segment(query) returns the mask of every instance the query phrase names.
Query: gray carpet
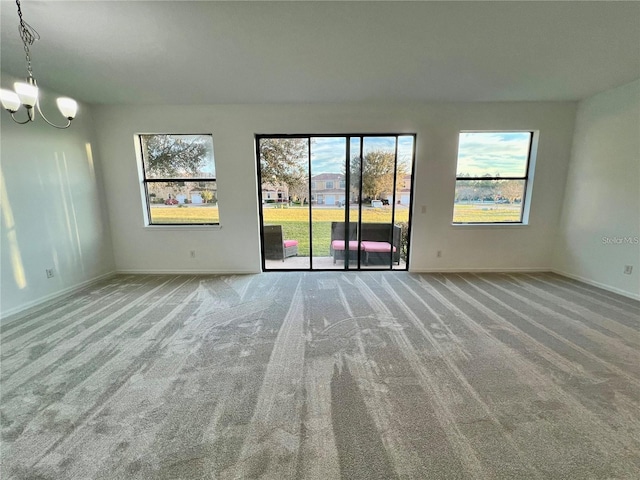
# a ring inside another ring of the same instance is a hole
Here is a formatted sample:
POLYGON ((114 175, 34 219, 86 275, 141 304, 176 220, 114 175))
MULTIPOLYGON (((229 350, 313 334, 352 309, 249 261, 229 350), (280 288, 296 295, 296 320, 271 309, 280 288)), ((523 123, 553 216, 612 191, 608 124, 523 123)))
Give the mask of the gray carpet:
POLYGON ((285 272, 248 276, 118 276, 46 309, 2 325, 1 377, 2 479, 406 479, 640 479, 640 303, 551 274, 416 275, 405 272, 285 272))

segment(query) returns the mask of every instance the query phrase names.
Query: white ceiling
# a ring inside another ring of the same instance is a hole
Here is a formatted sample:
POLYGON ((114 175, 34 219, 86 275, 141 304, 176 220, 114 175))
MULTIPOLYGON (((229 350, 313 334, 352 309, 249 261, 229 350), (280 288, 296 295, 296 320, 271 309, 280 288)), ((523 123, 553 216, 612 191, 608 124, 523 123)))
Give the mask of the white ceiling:
MULTIPOLYGON (((40 32, 42 39, 32 47, 34 74, 40 86, 56 90, 86 102, 108 104, 180 104, 328 102, 500 101, 576 100, 640 78, 640 2, 396 2, 310 2, 38 1, 22 0, 23 18, 40 32)), ((1 30, 1 66, 3 73, 24 77, 26 70, 18 33, 15 2, 4 0, 0 3, 1 30)))

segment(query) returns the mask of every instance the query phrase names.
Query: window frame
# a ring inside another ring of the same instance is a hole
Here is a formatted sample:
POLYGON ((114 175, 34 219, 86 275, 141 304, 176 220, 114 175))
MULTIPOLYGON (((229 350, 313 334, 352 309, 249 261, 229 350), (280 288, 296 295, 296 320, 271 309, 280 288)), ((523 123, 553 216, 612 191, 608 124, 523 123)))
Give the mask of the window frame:
POLYGON ((185 182, 198 184, 216 182, 216 203, 218 203, 218 191, 217 170, 215 160, 213 134, 209 133, 165 133, 139 133, 135 134, 135 138, 139 160, 138 164, 141 186, 142 202, 147 205, 144 210, 145 214, 145 226, 152 228, 158 227, 163 228, 190 228, 209 227, 220 228, 219 212, 218 215, 218 222, 196 223, 161 223, 152 221, 151 210, 151 205, 148 185, 154 183, 174 183, 185 182), (211 142, 212 160, 216 175, 213 177, 195 177, 153 178, 151 179, 147 178, 145 166, 145 153, 143 143, 143 137, 156 136, 164 136, 175 136, 176 137, 185 136, 197 136, 210 137, 211 142))
POLYGON ((451 225, 456 227, 473 226, 519 226, 528 225, 529 210, 530 208, 529 202, 533 179, 533 171, 537 154, 538 131, 527 129, 520 130, 462 130, 458 132, 458 146, 456 158, 456 170, 454 188, 454 198, 451 225), (465 133, 529 133, 529 138, 528 153, 524 172, 524 176, 494 177, 483 176, 477 177, 458 177, 459 146, 460 148, 460 135, 465 133), (515 180, 524 181, 523 192, 520 211, 520 217, 519 221, 509 222, 505 221, 501 222, 458 222, 454 221, 455 211, 455 193, 459 182, 463 181, 504 181, 515 180))

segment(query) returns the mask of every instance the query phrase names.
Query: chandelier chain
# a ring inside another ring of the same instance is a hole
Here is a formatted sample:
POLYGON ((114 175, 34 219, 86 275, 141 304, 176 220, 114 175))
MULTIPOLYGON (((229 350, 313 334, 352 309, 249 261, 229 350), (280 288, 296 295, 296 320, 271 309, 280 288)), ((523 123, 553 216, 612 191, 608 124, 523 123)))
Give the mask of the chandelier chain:
POLYGON ((34 44, 34 42, 40 39, 39 33, 24 20, 22 14, 20 0, 16 0, 16 4, 18 9, 18 15, 20 20, 18 29, 23 43, 27 65, 28 76, 33 79, 33 76, 29 46, 34 44))

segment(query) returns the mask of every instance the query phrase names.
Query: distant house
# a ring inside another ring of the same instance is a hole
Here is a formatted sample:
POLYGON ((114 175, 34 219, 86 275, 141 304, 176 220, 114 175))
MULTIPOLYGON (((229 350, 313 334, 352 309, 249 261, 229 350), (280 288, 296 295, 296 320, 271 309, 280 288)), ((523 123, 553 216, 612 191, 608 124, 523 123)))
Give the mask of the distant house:
POLYGON ((163 203, 169 199, 176 199, 179 204, 189 203, 198 204, 206 203, 202 196, 203 191, 208 190, 213 194, 213 202, 217 197, 217 184, 208 182, 204 183, 198 182, 174 182, 172 183, 150 183, 148 187, 149 189, 149 195, 152 203, 163 203))
MULTIPOLYGON (((319 205, 344 205, 346 200, 346 182, 344 174, 334 173, 323 173, 311 177, 311 201, 319 205)), ((395 197, 396 204, 408 206, 410 202, 411 188, 411 174, 405 174, 399 182, 395 197)), ((381 200, 391 202, 390 194, 385 192, 381 196, 381 200)), ((357 200, 356 196, 352 195, 350 201, 357 200)))
POLYGON ((287 185, 276 185, 268 183, 263 183, 261 188, 262 198, 264 203, 288 202, 289 198, 289 189, 287 185))
POLYGON ((405 174, 403 177, 401 182, 396 190, 396 196, 395 194, 396 203, 405 206, 409 206, 410 202, 411 190, 411 182, 412 176, 409 174, 405 174))
POLYGON ((346 184, 345 175, 337 173, 323 173, 311 177, 311 202, 320 205, 344 205, 346 198, 346 184))

